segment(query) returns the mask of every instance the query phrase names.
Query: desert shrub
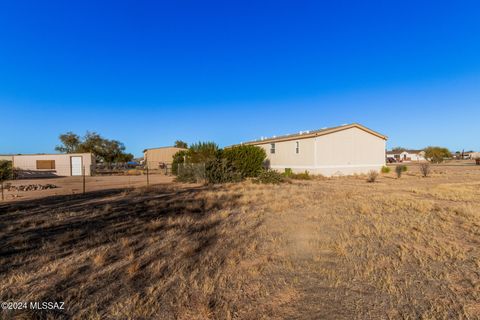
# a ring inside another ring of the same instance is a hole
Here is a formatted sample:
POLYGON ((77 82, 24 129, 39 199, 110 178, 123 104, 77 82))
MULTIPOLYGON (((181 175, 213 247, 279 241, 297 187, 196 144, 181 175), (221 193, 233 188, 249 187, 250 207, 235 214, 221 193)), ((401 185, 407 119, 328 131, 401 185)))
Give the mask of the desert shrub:
POLYGON ((270 184, 277 184, 285 182, 285 178, 284 175, 276 171, 272 170, 265 170, 261 171, 257 178, 253 181, 257 183, 270 184))
POLYGON ((263 165, 267 156, 264 149, 258 146, 244 145, 240 146, 236 146, 228 149, 223 150, 221 156, 224 158, 236 168, 242 177, 255 177, 259 175, 263 168, 263 165))
POLYGON ((372 183, 376 181, 378 177, 379 173, 377 172, 378 171, 372 170, 367 173, 367 182, 372 183))
POLYGON ((420 164, 420 171, 423 177, 428 177, 431 171, 431 168, 429 163, 424 163, 420 164))
POLYGON ((194 183, 200 183, 205 182, 205 164, 201 163, 195 164, 179 164, 177 170, 177 175, 175 180, 179 182, 194 183))
POLYGON ((4 199, 4 180, 8 180, 13 178, 13 170, 12 161, 2 160, 0 162, 0 175, 1 193, 1 197, 3 201, 4 199))
POLYGON ((285 168, 284 175, 284 176, 288 178, 292 176, 293 174, 293 172, 291 168, 285 168))
POLYGON ((425 158, 432 162, 433 163, 439 163, 443 162, 445 158, 451 158, 452 156, 451 152, 446 148, 440 147, 431 146, 429 147, 428 147, 424 150, 425 154, 425 158))
POLYGON ((386 166, 384 166, 381 168, 381 172, 384 173, 390 173, 391 170, 390 167, 386 166))
POLYGON ((12 162, 7 160, 0 160, 0 182, 14 178, 13 177, 13 171, 12 162))
POLYGON ((179 174, 178 173, 178 168, 179 164, 183 164, 187 153, 188 152, 185 150, 180 151, 176 152, 173 157, 172 168, 172 173, 175 175, 179 174))
POLYGON ((191 145, 187 151, 186 156, 186 163, 206 163, 211 160, 213 160, 218 157, 219 148, 217 144, 213 142, 199 142, 191 145))
POLYGON ((217 183, 238 182, 242 180, 242 176, 239 170, 237 170, 235 166, 229 161, 226 159, 218 158, 208 162, 205 167, 205 178, 208 183, 217 183))
POLYGON ((475 158, 476 165, 480 165, 480 158, 475 158))
POLYGON ((405 172, 409 171, 408 170, 408 167, 405 165, 402 166, 402 171, 405 172))
POLYGON ((405 165, 397 165, 395 168, 395 173, 396 171, 397 178, 401 178, 403 172, 406 172, 407 170, 405 165))
POLYGON ((302 173, 292 173, 290 176, 291 179, 304 180, 311 180, 312 178, 308 171, 306 171, 302 173))

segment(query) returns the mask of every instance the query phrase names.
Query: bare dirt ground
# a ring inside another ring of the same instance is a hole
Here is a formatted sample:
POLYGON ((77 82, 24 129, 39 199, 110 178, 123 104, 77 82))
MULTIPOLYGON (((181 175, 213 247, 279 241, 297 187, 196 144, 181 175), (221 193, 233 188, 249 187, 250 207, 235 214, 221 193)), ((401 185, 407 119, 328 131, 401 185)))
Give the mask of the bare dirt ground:
POLYGON ((2 319, 34 318, 119 319, 480 319, 480 166, 435 166, 430 177, 422 178, 416 166, 411 164, 400 180, 393 173, 381 175, 376 183, 367 183, 364 176, 299 181, 278 185, 261 185, 250 182, 217 186, 161 185, 147 189, 142 188, 95 191, 84 195, 66 195, 0 204, 0 301, 65 301, 65 310, 46 310, 2 311, 2 319))
MULTIPOLYGON (((59 188, 33 191, 5 191, 5 199, 8 201, 14 201, 41 198, 48 196, 77 194, 83 192, 83 177, 58 177, 60 178, 36 179, 24 179, 9 181, 12 186, 28 185, 33 184, 54 184, 59 188)), ((86 192, 122 188, 141 187, 147 185, 147 179, 145 175, 133 175, 129 176, 89 176, 85 177, 85 186, 86 192)), ((159 174, 153 174, 149 176, 149 183, 154 184, 167 184, 173 182, 173 177, 159 174)))

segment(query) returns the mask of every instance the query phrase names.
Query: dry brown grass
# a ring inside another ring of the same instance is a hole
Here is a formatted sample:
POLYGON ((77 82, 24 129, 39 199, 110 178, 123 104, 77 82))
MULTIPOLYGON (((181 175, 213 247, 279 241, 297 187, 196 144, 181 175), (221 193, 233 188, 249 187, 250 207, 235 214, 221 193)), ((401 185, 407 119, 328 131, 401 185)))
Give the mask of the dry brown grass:
POLYGON ((51 300, 64 301, 67 309, 62 312, 34 312, 2 313, 2 318, 25 317, 95 319, 325 319, 479 319, 480 308, 480 168, 433 168, 431 177, 424 178, 412 168, 400 179, 394 179, 394 173, 380 176, 375 184, 366 183, 364 176, 335 178, 278 185, 261 185, 248 182, 208 188, 163 187, 98 193, 82 196, 58 197, 0 206, 3 218, 1 223, 0 300, 33 301, 51 300))

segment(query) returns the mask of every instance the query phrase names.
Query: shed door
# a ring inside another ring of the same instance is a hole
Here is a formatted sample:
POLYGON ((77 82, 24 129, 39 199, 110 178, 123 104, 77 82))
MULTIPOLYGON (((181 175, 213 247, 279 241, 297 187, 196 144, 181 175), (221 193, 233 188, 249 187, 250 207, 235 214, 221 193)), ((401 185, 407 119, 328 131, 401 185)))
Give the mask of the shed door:
POLYGON ((80 156, 72 156, 71 159, 71 175, 74 176, 81 176, 82 174, 82 157, 80 156))

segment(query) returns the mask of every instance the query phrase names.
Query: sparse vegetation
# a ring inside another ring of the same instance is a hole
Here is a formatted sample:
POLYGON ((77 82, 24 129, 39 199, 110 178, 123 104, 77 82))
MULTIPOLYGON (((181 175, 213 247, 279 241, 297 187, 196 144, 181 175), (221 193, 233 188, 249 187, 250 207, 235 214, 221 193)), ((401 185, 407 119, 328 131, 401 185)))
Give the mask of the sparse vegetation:
POLYGON ((390 167, 386 166, 384 166, 381 168, 381 172, 385 174, 390 173, 391 170, 390 167))
POLYGON ((378 171, 372 170, 368 172, 367 177, 367 182, 372 183, 374 183, 377 179, 379 175, 378 171))
POLYGON ((428 177, 430 175, 431 169, 430 164, 428 163, 421 163, 419 169, 420 167, 420 171, 423 177, 428 177))
POLYGON ((297 180, 311 180, 312 178, 312 177, 308 171, 306 170, 302 173, 292 173, 289 177, 289 178, 297 180))
POLYGON ((98 192, 0 204, 3 220, 8 222, 0 231, 0 301, 65 301, 65 310, 32 310, 0 311, 1 319, 258 319, 325 319, 478 319, 478 269, 480 265, 480 248, 478 244, 478 225, 480 201, 480 166, 444 167, 446 174, 436 174, 427 179, 419 179, 418 175, 407 175, 396 181, 386 178, 376 185, 367 185, 363 177, 347 177, 308 181, 292 181, 288 184, 253 184, 249 180, 235 184, 185 188, 179 185, 98 192))

